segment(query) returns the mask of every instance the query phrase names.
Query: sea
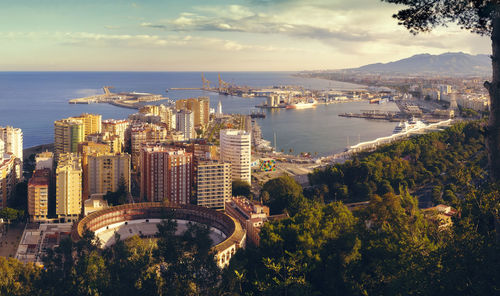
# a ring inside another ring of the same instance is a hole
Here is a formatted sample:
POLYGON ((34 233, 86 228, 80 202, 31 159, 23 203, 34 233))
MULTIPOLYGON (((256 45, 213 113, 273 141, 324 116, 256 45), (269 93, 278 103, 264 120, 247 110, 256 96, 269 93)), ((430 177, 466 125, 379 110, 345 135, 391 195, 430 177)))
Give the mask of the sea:
MULTIPOLYGON (((266 100, 262 97, 248 98, 221 95, 217 93, 200 90, 168 90, 172 88, 201 88, 201 72, 0 72, 0 126, 10 125, 24 130, 24 148, 53 142, 53 122, 59 119, 84 113, 99 113, 105 119, 111 118, 118 119, 125 118, 136 110, 104 104, 81 105, 68 103, 69 99, 99 94, 103 94, 102 86, 113 86, 112 92, 144 92, 160 94, 174 100, 200 96, 209 96, 211 108, 215 108, 221 100, 223 113, 232 113, 249 114, 253 111, 261 111, 254 107, 266 100)), ((255 120, 261 126, 263 137, 279 150, 294 154, 305 152, 320 156, 341 152, 348 146, 391 134, 396 124, 392 122, 339 117, 340 113, 351 112, 355 113, 364 110, 381 110, 392 111, 398 109, 394 103, 371 105, 366 101, 323 105, 319 105, 314 109, 292 110, 282 109, 264 110, 267 118, 255 120)), ((360 85, 314 78, 305 78, 294 76, 295 72, 221 72, 221 76, 224 81, 234 84, 260 88, 287 85, 294 85, 317 90, 352 90, 366 88, 360 85)), ((215 86, 218 82, 218 72, 204 72, 204 76, 215 86)))

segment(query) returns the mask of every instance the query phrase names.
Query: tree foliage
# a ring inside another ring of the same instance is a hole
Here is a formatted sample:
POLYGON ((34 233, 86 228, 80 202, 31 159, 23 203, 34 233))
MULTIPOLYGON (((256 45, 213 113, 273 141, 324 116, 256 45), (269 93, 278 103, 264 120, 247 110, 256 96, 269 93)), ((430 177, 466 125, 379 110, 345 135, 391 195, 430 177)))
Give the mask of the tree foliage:
POLYGON ((271 214, 279 214, 286 210, 287 211, 294 214, 298 212, 301 206, 306 202, 304 197, 302 188, 294 179, 287 175, 282 175, 280 177, 267 181, 262 188, 262 194, 267 191, 266 198, 268 195, 268 200, 266 203, 270 208, 271 214))
POLYGON ((236 180, 232 182, 232 195, 235 196, 243 196, 249 198, 251 197, 251 187, 249 183, 247 182, 239 180, 236 180))
POLYGON ((445 25, 451 22, 455 22, 462 28, 481 34, 491 34, 492 28, 492 22, 498 13, 498 1, 468 0, 437 0, 433 1, 421 0, 381 0, 385 2, 404 5, 407 6, 392 17, 398 19, 400 25, 404 26, 413 33, 429 31, 435 27, 445 25))

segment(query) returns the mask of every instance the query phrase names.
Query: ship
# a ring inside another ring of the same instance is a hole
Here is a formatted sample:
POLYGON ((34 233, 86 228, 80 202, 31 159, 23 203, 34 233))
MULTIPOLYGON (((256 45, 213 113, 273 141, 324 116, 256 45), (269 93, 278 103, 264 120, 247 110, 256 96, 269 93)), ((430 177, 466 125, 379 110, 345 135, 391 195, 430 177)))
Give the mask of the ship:
POLYGON ((265 118, 266 116, 267 115, 263 112, 253 112, 250 114, 251 118, 265 118))
POLYGON ((286 106, 286 109, 305 109, 312 108, 316 107, 317 103, 317 101, 313 99, 312 99, 305 102, 301 102, 290 104, 286 106))
POLYGON ((393 132, 393 134, 403 133, 412 131, 416 131, 422 128, 426 127, 426 124, 421 121, 413 119, 409 121, 400 122, 395 128, 393 132))

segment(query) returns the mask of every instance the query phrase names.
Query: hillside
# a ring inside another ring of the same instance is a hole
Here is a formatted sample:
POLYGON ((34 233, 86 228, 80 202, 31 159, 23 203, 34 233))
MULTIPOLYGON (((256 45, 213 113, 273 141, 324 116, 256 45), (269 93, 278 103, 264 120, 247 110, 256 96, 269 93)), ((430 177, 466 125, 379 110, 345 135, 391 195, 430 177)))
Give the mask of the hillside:
POLYGON ((491 62, 489 56, 484 54, 476 55, 472 55, 460 52, 458 53, 446 53, 439 55, 423 54, 415 55, 411 57, 387 63, 378 63, 362 66, 358 68, 344 69, 356 72, 377 73, 388 73, 421 74, 434 74, 471 75, 491 75, 491 62))

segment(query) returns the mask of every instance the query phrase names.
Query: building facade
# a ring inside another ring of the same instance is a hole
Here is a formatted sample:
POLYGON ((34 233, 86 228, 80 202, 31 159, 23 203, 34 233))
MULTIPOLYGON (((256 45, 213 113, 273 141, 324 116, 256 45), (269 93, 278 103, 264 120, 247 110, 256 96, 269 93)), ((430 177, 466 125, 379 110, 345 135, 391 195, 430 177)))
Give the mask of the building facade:
POLYGON ((85 137, 84 135, 85 127, 83 121, 79 119, 68 118, 60 120, 54 122, 54 152, 55 161, 58 162, 59 160, 59 156, 64 153, 78 153, 78 144, 84 141, 85 137))
POLYGON ((0 127, 0 138, 4 143, 4 153, 11 153, 17 158, 21 161, 23 160, 23 131, 19 128, 15 128, 11 126, 7 126, 5 127, 0 127))
POLYGON ((88 156, 88 172, 87 176, 88 192, 89 196, 93 194, 112 192, 117 192, 121 181, 125 185, 126 191, 130 193, 130 164, 131 158, 129 154, 124 154, 110 155, 112 154, 102 155, 92 154, 88 156))
POLYGON ((201 97, 197 98, 193 98, 177 100, 176 103, 176 110, 189 110, 193 112, 194 120, 194 124, 196 127, 207 126, 209 122, 210 110, 210 102, 209 97, 201 97))
POLYGON ((102 116, 98 114, 89 114, 85 113, 78 116, 72 118, 83 120, 82 121, 84 125, 84 137, 85 137, 91 134, 101 133, 102 127, 102 116))
POLYGON ((60 157, 58 165, 56 169, 56 214, 61 221, 65 222, 78 220, 82 210, 82 176, 81 159, 76 154, 70 153, 62 153, 60 157))
POLYGON ((225 206, 225 202, 231 198, 232 188, 231 167, 231 163, 224 163, 216 161, 200 161, 197 166, 196 180, 197 200, 197 205, 219 210, 224 210, 225 206))
POLYGON ((136 124, 131 127, 130 132, 130 138, 132 158, 132 168, 137 171, 139 170, 141 149, 142 145, 149 143, 154 143, 163 142, 168 139, 168 134, 167 129, 161 126, 150 124, 136 124))
POLYGON ((40 153, 36 155, 35 160, 36 164, 35 166, 35 170, 49 169, 52 173, 53 171, 54 159, 54 155, 52 152, 46 151, 40 153))
POLYGON ((180 204, 188 204, 191 200, 191 190, 193 179, 192 173, 193 171, 193 157, 191 153, 187 153, 184 149, 180 149, 166 146, 156 146, 146 146, 142 148, 141 153, 140 176, 140 184, 141 200, 152 201, 167 201, 180 204))
POLYGON ((122 152, 125 147, 126 141, 126 132, 128 128, 129 124, 129 121, 125 120, 120 120, 108 119, 102 121, 102 132, 117 136, 120 142, 122 152))
POLYGON ((193 112, 189 110, 179 110, 176 115, 176 130, 182 133, 184 137, 184 140, 188 140, 196 138, 195 131, 194 116, 194 112, 193 112))
POLYGON ((13 195, 15 187, 18 181, 16 171, 16 167, 18 164, 16 161, 16 157, 10 153, 6 153, 0 161, 0 209, 7 207, 13 195))
POLYGON ((251 185, 251 134, 245 131, 233 129, 220 130, 220 157, 222 161, 231 163, 232 180, 239 180, 247 182, 251 185))
POLYGON ((28 212, 30 217, 30 221, 37 222, 45 221, 47 219, 50 189, 51 171, 49 168, 42 168, 44 169, 35 170, 32 177, 28 182, 28 212))

